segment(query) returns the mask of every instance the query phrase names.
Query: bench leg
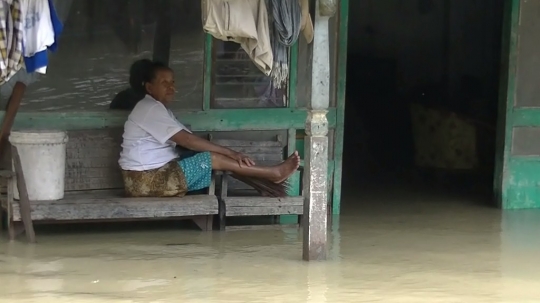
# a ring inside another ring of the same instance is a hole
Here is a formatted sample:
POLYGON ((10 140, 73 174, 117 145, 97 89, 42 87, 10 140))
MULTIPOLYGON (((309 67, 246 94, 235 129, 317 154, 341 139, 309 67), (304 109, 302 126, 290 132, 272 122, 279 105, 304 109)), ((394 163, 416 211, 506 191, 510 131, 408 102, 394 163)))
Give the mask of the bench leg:
POLYGON ((208 215, 206 216, 198 216, 194 218, 193 217, 193 222, 203 231, 212 231, 213 229, 213 215, 208 215))
POLYGON ((218 202, 219 208, 218 212, 219 222, 219 230, 224 231, 226 230, 226 205, 225 200, 227 196, 228 192, 228 175, 224 171, 221 176, 221 181, 220 192, 218 196, 218 202))
POLYGON ((226 227, 226 206, 225 202, 222 198, 218 198, 219 208, 218 221, 219 219, 219 230, 221 231, 225 231, 226 227))

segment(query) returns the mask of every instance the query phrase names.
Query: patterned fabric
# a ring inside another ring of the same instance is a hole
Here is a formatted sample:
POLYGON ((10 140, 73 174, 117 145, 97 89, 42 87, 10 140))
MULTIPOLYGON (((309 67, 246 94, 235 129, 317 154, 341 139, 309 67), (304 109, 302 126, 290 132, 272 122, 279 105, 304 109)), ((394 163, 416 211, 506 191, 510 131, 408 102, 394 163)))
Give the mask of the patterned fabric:
POLYGON ((187 193, 188 188, 184 174, 176 160, 168 163, 160 168, 146 171, 130 171, 122 170, 126 195, 129 197, 181 197, 187 193))
POLYGON ((198 190, 209 187, 211 183, 212 167, 212 163, 211 154, 208 152, 202 152, 192 156, 184 159, 178 162, 184 173, 187 183, 188 191, 193 191, 198 190))
POLYGON ((427 108, 418 104, 411 104, 411 110, 415 149, 415 161, 417 166, 424 167, 447 169, 464 170, 474 169, 478 167, 477 142, 477 130, 475 125, 453 113, 448 111, 427 108))
POLYGON ((0 1, 0 85, 8 81, 21 68, 23 60, 22 26, 22 16, 19 0, 11 0, 11 4, 6 1, 0 1))

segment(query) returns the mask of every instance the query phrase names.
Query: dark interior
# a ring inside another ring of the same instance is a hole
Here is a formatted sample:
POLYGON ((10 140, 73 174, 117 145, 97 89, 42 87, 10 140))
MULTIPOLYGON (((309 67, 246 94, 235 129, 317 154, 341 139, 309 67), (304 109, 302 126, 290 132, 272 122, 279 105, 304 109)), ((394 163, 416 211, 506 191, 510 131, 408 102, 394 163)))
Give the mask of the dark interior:
POLYGON ((449 193, 475 195, 480 201, 492 203, 492 194, 500 66, 503 11, 503 1, 478 0, 474 1, 426 0, 387 1, 366 0, 350 2, 346 106, 344 170, 344 183, 347 188, 365 188, 395 186, 449 193), (411 109, 412 104, 457 115, 476 127, 476 150, 477 164, 472 169, 448 169, 419 166, 414 158, 419 149, 414 146, 419 135, 413 131, 411 109))

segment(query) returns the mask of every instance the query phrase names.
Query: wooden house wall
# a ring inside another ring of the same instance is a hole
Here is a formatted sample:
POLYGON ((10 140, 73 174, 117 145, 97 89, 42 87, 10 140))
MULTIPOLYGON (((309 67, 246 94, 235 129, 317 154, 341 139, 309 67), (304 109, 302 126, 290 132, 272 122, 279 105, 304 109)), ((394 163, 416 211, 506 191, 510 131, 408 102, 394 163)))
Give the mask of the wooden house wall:
MULTIPOLYGON (((152 5, 157 1, 141 0, 139 6, 122 9, 122 5, 138 1, 117 0, 113 2, 106 0, 74 0, 67 15, 64 32, 59 43, 59 51, 51 54, 47 75, 41 77, 40 81, 29 86, 13 129, 48 128, 72 130, 123 126, 128 112, 108 110, 109 105, 116 93, 128 87, 129 67, 133 61, 142 58, 152 58, 155 23, 156 19, 152 5), (141 26, 140 42, 133 43, 134 39, 129 40, 130 32, 129 24, 135 19, 141 26), (131 21, 131 12, 142 12, 131 21)), ((270 140, 280 135, 289 146, 289 152, 303 145, 301 140, 307 114, 306 104, 310 98, 311 72, 309 65, 312 57, 310 48, 301 37, 299 45, 291 49, 291 75, 290 84, 286 89, 289 97, 282 106, 265 107, 242 99, 242 93, 231 98, 230 103, 216 102, 216 97, 220 98, 213 85, 216 69, 222 63, 215 61, 215 41, 202 31, 200 19, 200 1, 174 1, 169 13, 173 15, 170 64, 175 71, 178 94, 172 110, 182 122, 191 125, 195 132, 205 135, 211 132, 215 138, 235 139, 270 140)), ((346 34, 338 37, 337 33, 347 31, 346 18, 334 17, 331 29, 332 74, 331 83, 335 83, 344 77, 346 67, 337 63, 337 43, 341 43, 340 57, 346 57, 346 34)), ((338 126, 339 108, 343 111, 344 95, 344 85, 340 88, 341 98, 336 86, 332 85, 332 104, 327 116, 330 129, 330 142, 342 147, 342 142, 335 135, 338 126)), ((330 147, 329 179, 334 178, 334 146, 330 147)), ((348 0, 341 0, 341 14, 348 14, 348 0)), ((4 107, 7 98, 1 98, 0 106, 4 107)), ((336 166, 336 175, 340 175, 340 170, 336 166)), ((339 213, 339 206, 333 210, 339 213)))

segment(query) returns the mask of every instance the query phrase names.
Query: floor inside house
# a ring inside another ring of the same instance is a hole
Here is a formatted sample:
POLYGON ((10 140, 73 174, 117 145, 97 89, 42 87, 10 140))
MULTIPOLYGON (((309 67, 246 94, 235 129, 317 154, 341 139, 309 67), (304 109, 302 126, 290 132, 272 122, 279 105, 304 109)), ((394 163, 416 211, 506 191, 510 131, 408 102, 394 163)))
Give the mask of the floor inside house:
POLYGON ((300 302, 536 302, 540 295, 540 264, 537 260, 540 244, 536 231, 540 229, 540 211, 501 212, 464 196, 435 194, 425 191, 420 194, 396 185, 390 187, 356 191, 346 187, 342 216, 334 220, 329 235, 330 250, 328 262, 301 262, 301 231, 295 228, 276 230, 235 231, 206 233, 177 227, 172 223, 117 224, 104 226, 37 227, 38 245, 28 245, 21 241, 8 243, 4 234, 0 246, 0 302, 300 302))

